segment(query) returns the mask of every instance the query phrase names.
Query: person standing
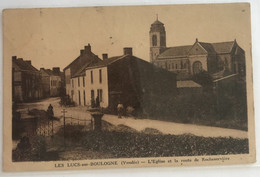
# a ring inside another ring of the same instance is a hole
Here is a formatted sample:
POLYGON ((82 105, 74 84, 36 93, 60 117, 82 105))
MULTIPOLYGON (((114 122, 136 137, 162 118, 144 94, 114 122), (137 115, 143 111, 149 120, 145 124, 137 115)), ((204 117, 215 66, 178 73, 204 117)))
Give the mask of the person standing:
POLYGON ((53 111, 53 106, 51 104, 48 106, 47 113, 49 118, 52 119, 53 119, 54 114, 53 111))
POLYGON ((123 104, 119 103, 117 106, 118 116, 118 118, 122 118, 123 109, 123 107, 124 109, 123 104))
POLYGON ((96 101, 96 107, 99 108, 100 107, 100 103, 99 96, 97 94, 96 101))

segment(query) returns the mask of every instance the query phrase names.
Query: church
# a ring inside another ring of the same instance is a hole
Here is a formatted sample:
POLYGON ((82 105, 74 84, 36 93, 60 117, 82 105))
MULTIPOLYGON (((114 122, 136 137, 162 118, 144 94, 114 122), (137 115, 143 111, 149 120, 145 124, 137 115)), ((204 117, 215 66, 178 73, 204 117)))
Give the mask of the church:
POLYGON ((213 79, 218 79, 229 75, 236 74, 241 76, 245 76, 245 53, 243 49, 239 46, 236 40, 216 43, 201 42, 197 38, 193 44, 184 46, 166 47, 166 33, 165 28, 163 23, 159 21, 157 16, 156 21, 151 24, 149 35, 150 35, 150 62, 157 66, 168 70, 177 74, 177 80, 190 80, 195 75, 205 71, 211 75, 213 79))

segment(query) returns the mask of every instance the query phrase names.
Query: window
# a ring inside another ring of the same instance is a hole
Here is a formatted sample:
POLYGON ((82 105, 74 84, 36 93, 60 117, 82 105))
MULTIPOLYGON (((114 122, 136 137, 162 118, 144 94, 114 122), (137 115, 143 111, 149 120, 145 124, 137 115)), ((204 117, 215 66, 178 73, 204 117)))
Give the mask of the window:
POLYGON ((174 65, 176 66, 176 69, 178 69, 178 64, 174 65))
POLYGON ((80 77, 78 77, 78 87, 80 87, 80 77))
POLYGON ((74 80, 72 78, 72 86, 74 89, 74 80))
POLYGON ((99 69, 99 82, 102 83, 102 71, 103 70, 99 69))
POLYGON ((99 98, 99 101, 102 102, 103 93, 102 89, 97 89, 97 93, 99 98))
POLYGON ((196 74, 200 73, 202 70, 202 63, 199 61, 197 61, 193 63, 193 73, 196 74))
POLYGON ((158 36, 154 35, 152 37, 152 44, 153 46, 157 46, 157 37, 158 36))
POLYGON ((83 75, 83 87, 85 87, 85 77, 83 75))
POLYGON ((80 90, 79 92, 78 90, 78 96, 79 102, 78 100, 80 106, 81 104, 81 103, 80 90))
POLYGON ((91 71, 91 82, 93 85, 93 71, 91 71))
POLYGON ((74 94, 74 90, 71 90, 71 97, 73 101, 74 99, 73 98, 74 94))
POLYGON ((96 99, 94 97, 94 90, 91 90, 91 100, 92 100, 96 99))
MULTIPOLYGON (((85 89, 83 92, 83 97, 84 107, 86 105, 85 96, 85 89)), ((84 77, 83 76, 83 78, 84 78, 84 77)))

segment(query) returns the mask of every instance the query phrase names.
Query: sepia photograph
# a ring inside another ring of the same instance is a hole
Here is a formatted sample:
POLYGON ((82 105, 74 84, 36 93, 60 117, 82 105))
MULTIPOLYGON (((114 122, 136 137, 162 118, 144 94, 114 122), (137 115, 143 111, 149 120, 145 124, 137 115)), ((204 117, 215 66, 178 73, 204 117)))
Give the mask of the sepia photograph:
POLYGON ((232 3, 227 4, 119 6, 21 9, 4 9, 3 14, 4 79, 4 146, 3 167, 5 171, 21 171, 108 168, 175 166, 236 164, 255 163, 255 142, 251 44, 250 3, 232 3))

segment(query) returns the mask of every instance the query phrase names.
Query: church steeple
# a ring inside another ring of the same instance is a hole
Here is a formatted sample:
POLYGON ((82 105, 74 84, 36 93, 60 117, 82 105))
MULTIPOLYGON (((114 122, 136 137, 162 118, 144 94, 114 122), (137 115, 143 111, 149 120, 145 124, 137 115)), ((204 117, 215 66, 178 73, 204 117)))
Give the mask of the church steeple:
POLYGON ((150 62, 152 62, 153 63, 155 59, 156 61, 157 56, 165 50, 166 46, 166 34, 164 24, 158 20, 158 14, 156 14, 156 21, 153 23, 151 25, 149 35, 150 33, 150 62))

